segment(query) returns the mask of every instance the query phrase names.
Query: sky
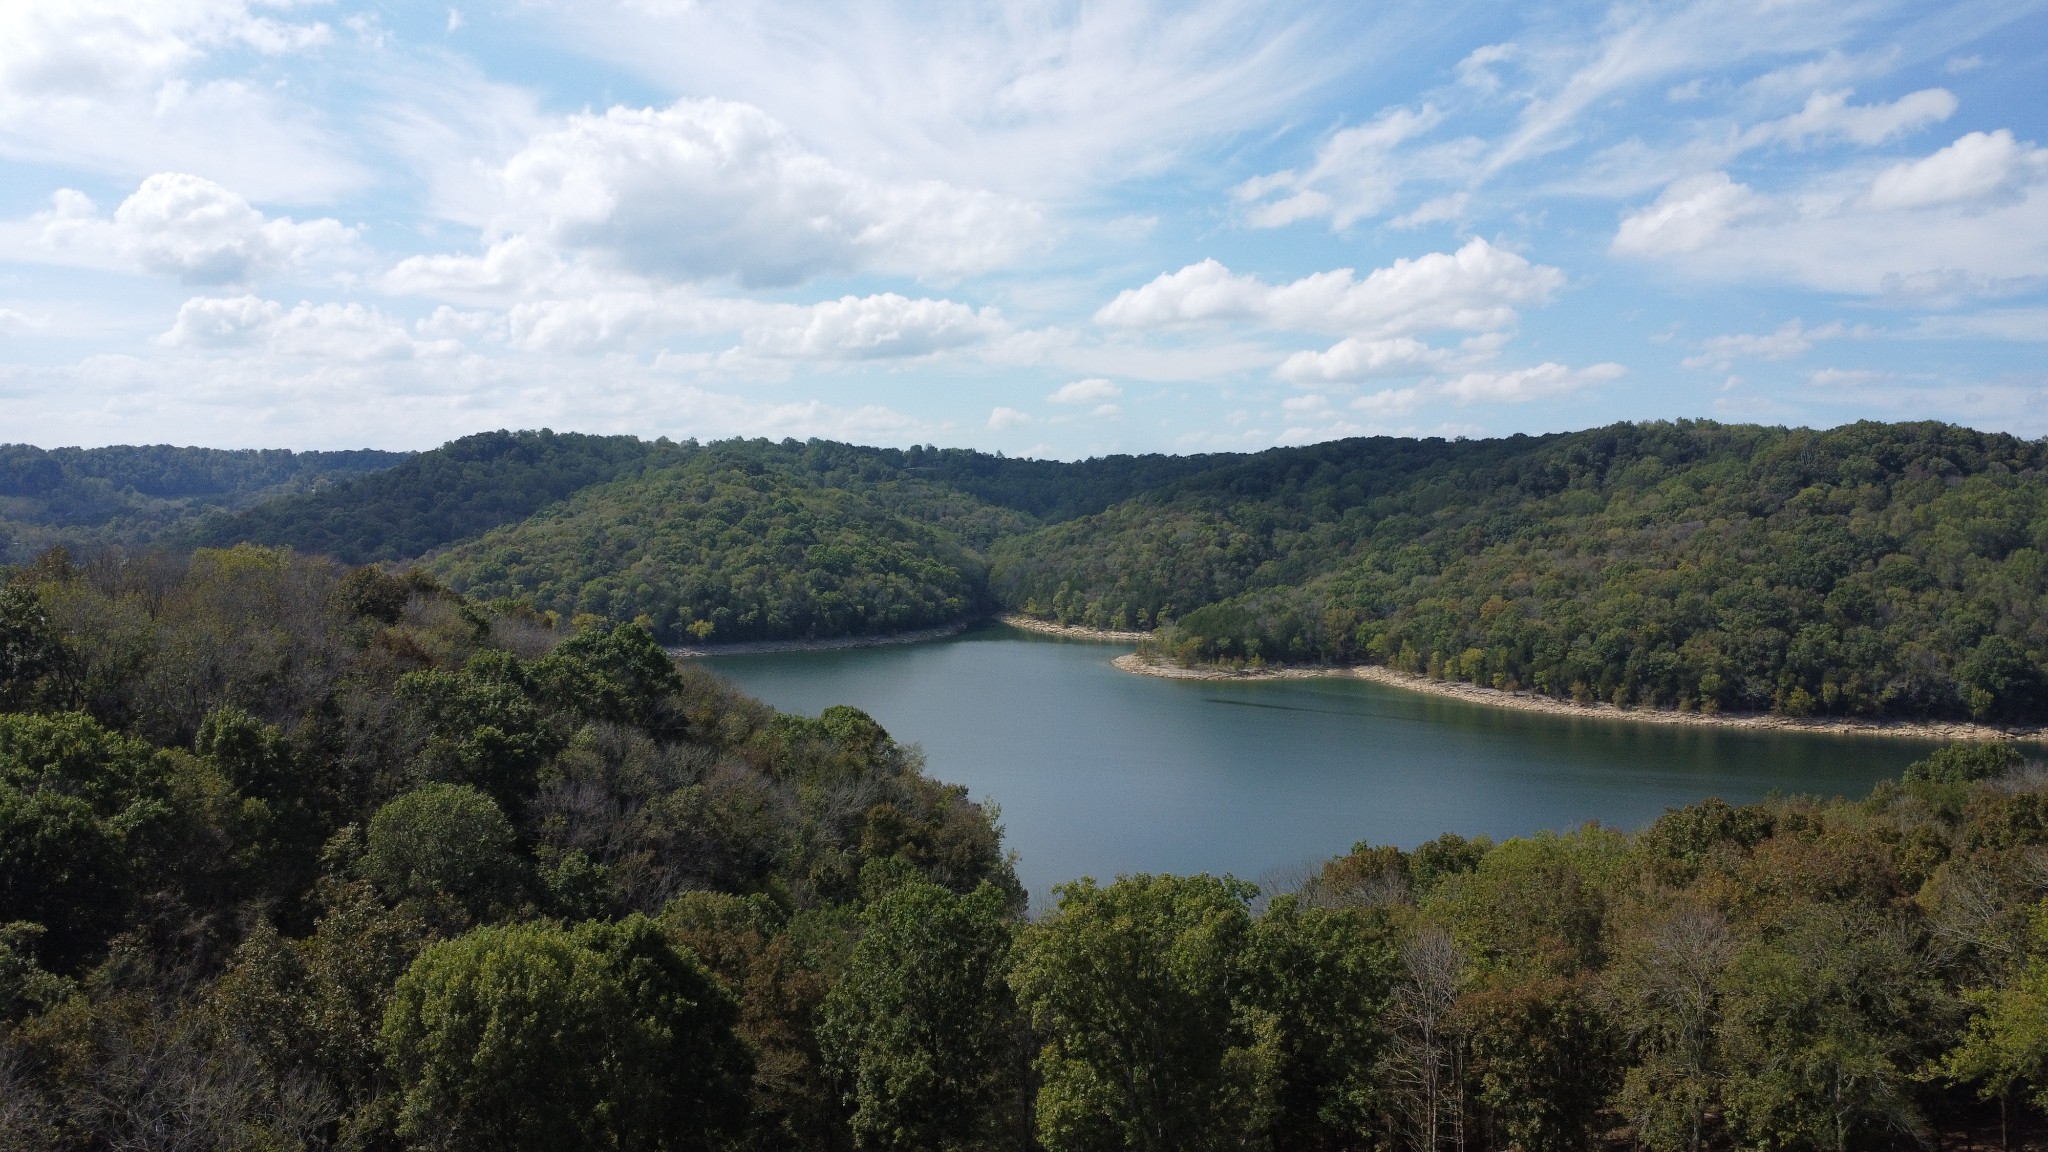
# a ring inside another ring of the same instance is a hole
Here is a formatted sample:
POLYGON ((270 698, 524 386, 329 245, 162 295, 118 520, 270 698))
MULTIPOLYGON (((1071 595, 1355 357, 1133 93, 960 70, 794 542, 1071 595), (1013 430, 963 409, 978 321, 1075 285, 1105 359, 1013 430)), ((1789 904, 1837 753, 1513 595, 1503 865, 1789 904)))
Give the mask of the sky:
POLYGON ((549 0, 461 5, 243 0, 0 0, 0 442, 419 449, 483 429, 535 427, 699 439, 744 435, 970 447, 1043 457, 1254 449, 1360 435, 1491 436, 1677 417, 1828 427, 1859 419, 1935 419, 2038 437, 2048 419, 2048 1, 1703 0, 1600 4, 1233 0, 814 4, 766 0, 549 0))

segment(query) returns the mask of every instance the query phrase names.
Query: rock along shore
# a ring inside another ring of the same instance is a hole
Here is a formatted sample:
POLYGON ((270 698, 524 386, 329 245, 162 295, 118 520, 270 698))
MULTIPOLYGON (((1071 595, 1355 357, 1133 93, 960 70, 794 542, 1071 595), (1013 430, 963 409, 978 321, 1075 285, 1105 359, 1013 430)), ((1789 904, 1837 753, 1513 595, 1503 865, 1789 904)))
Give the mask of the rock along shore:
POLYGON ((1528 692, 1513 692, 1459 682, 1434 680, 1375 665, 1328 667, 1286 667, 1250 670, 1184 666, 1133 652, 1111 661, 1125 672, 1175 679, 1208 680, 1266 680, 1348 677, 1481 705, 1581 718, 1594 718, 1627 722, 1846 735, 1862 735, 1947 741, 2019 740, 2040 741, 2048 738, 2048 730, 2040 727, 2003 727, 1965 722, 1878 721, 1837 718, 1796 718, 1767 714, 1713 714, 1649 708, 1624 708, 1604 703, 1578 704, 1528 692))

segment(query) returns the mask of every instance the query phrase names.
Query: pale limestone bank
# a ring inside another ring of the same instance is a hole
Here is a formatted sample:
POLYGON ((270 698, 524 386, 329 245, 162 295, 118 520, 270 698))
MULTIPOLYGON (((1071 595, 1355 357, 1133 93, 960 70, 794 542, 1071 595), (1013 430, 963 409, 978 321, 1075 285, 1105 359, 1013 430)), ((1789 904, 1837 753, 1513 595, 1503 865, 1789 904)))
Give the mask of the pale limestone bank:
POLYGON ((1350 677, 1475 704, 1581 718, 1595 718, 1628 722, 1770 731, 1877 736, 1948 741, 2010 740, 2040 741, 2048 738, 2048 729, 2037 727, 2001 727, 1964 722, 1879 721, 1835 718, 1796 718, 1767 714, 1708 714, 1661 709, 1623 708, 1603 703, 1581 705, 1527 692, 1513 692, 1458 682, 1435 680, 1374 665, 1335 667, 1288 667, 1245 670, 1180 665, 1138 652, 1117 657, 1112 663, 1123 671, 1166 678, 1201 680, 1267 680, 1350 677))

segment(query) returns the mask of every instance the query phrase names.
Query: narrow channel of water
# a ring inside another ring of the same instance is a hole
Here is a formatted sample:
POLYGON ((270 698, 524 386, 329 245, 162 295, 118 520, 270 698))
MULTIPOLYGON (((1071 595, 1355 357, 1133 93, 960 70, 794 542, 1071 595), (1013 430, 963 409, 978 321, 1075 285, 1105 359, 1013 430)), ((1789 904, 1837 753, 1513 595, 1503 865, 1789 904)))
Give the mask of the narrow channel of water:
POLYGON ((1041 905, 1055 883, 1086 875, 1103 879, 1134 872, 1230 873, 1257 881, 1345 851, 1359 840, 1410 847, 1446 831, 1502 837, 1573 828, 1589 820, 1633 830, 1671 807, 1715 795, 1737 804, 1779 792, 1858 796, 1932 747, 1926 743, 1870 737, 1759 733, 1573 718, 1489 708, 1350 679, 1232 682, 1172 681, 1121 673, 1108 662, 1129 647, 1042 637, 995 624, 942 641, 868 649, 712 657, 706 663, 742 688, 779 708, 812 714, 837 703, 864 708, 901 741, 923 745, 931 774, 997 803, 1024 882, 1041 905))

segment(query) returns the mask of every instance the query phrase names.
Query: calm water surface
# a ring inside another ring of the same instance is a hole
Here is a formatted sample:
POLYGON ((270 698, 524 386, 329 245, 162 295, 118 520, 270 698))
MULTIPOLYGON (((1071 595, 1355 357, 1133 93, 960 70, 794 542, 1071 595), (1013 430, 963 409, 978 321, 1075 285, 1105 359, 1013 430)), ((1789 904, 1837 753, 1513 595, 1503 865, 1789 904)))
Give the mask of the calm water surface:
POLYGON ((1766 734, 1560 717, 1487 708, 1349 679, 1237 683, 1174 681, 1121 673, 1108 662, 1129 647, 1067 641, 993 625, 939 642, 879 648, 711 658, 706 663, 747 691, 782 709, 814 714, 837 703, 868 711, 899 740, 923 745, 930 773, 1000 805, 1007 844, 1019 854, 1019 875, 1041 904, 1054 884, 1077 877, 1149 871, 1230 873, 1259 880, 1347 850, 1359 840, 1410 847, 1446 831, 1501 837, 1572 828, 1589 820, 1636 829, 1671 807, 1715 795, 1737 804, 1780 791, 1856 796, 1926 752, 1925 743, 1864 737, 1766 734))

